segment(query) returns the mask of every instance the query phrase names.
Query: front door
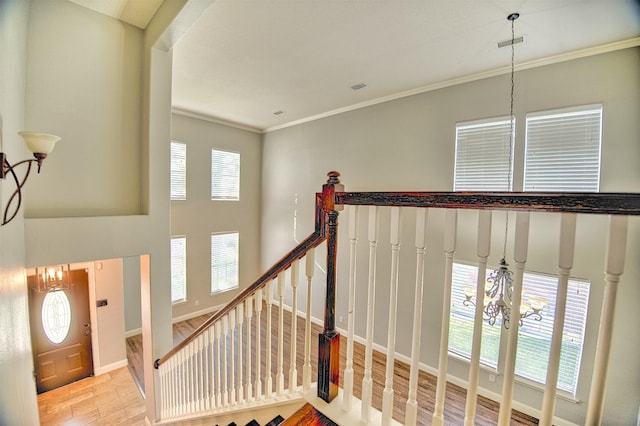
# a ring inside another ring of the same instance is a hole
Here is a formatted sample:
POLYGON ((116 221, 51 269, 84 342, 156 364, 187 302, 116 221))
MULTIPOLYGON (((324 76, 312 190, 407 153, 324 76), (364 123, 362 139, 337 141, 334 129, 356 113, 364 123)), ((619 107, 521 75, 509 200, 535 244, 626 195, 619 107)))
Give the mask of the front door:
POLYGON ((39 394, 89 376, 93 375, 93 367, 91 347, 91 329, 89 309, 88 273, 85 269, 69 271, 70 289, 42 293, 37 291, 37 276, 28 276, 31 330, 37 390, 39 394))

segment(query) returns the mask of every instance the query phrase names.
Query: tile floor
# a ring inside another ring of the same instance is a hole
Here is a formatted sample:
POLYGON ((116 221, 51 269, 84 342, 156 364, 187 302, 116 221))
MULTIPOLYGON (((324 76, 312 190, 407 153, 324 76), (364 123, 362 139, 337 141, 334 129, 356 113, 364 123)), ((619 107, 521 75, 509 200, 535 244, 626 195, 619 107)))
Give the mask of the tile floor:
POLYGON ((135 384, 126 366, 105 374, 84 379, 79 381, 39 395, 38 402, 41 426, 83 426, 87 425, 96 426, 122 425, 131 426, 143 426, 145 422, 145 402, 135 384))

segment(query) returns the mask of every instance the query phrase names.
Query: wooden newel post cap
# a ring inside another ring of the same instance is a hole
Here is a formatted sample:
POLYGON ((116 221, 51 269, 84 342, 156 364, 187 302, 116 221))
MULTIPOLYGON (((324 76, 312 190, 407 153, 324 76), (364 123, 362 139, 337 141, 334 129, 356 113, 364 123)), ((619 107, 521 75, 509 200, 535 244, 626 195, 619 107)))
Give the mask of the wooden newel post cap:
MULTIPOLYGON (((344 192, 344 185, 340 183, 340 178, 339 180, 340 173, 336 171, 331 171, 327 173, 328 178, 327 183, 325 187, 331 187, 331 197, 333 198, 333 195, 336 192, 344 192)), ((330 204, 325 204, 325 208, 328 210, 332 210, 339 211, 345 210, 343 205, 335 205, 334 202, 335 200, 332 199, 331 202, 330 204)))
POLYGON ((340 183, 339 176, 340 178, 340 173, 336 171, 331 171, 327 173, 328 178, 330 178, 327 181, 328 184, 338 184, 340 183))

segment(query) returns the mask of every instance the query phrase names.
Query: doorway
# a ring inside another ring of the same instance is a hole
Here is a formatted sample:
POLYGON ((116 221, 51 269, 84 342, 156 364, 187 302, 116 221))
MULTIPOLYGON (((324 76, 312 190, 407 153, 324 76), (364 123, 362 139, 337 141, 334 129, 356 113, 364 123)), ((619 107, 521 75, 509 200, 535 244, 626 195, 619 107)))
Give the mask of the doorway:
POLYGON ((46 292, 38 292, 37 276, 28 276, 30 321, 37 392, 39 394, 93 375, 93 364, 91 340, 91 329, 89 295, 89 278, 87 269, 69 270, 69 288, 46 292))

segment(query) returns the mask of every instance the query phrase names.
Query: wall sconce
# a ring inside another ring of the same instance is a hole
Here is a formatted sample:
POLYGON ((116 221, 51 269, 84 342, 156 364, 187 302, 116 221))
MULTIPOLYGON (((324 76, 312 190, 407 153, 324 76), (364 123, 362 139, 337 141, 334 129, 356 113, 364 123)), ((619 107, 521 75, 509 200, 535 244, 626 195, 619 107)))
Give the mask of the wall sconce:
POLYGON ((62 138, 50 134, 34 132, 19 132, 26 144, 28 149, 32 152, 35 158, 21 161, 12 165, 9 162, 5 153, 0 152, 0 178, 5 179, 8 174, 11 174, 16 184, 17 188, 11 196, 4 210, 3 217, 2 226, 10 222, 17 214, 21 205, 22 199, 22 189, 31 171, 32 163, 37 162, 37 172, 39 173, 43 161, 47 156, 54 149, 55 143, 62 138), (27 163, 27 169, 22 181, 19 180, 14 169, 18 166, 27 163), (10 207, 15 201, 17 204, 10 215, 10 207))

